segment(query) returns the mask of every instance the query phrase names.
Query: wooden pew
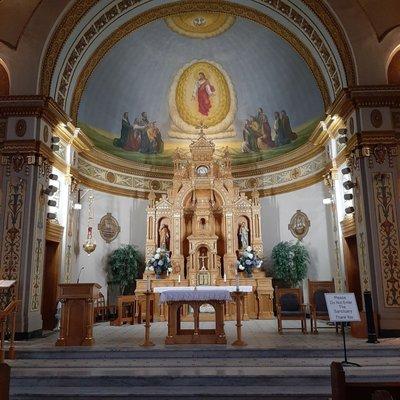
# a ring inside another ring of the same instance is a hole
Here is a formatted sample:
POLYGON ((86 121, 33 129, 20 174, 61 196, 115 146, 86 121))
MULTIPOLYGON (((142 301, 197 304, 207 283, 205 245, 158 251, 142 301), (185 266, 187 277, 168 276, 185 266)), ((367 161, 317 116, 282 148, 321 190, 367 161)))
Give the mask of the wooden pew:
POLYGON ((400 381, 394 382, 346 382, 346 379, 342 364, 338 362, 331 362, 331 376, 332 396, 332 400, 370 400, 375 399, 396 400, 400 400, 400 381), (379 393, 379 391, 383 391, 388 393, 379 393), (391 397, 386 397, 389 393, 391 397))
POLYGON ((10 368, 7 364, 3 363, 0 363, 0 400, 9 400, 9 394, 10 374, 10 368))

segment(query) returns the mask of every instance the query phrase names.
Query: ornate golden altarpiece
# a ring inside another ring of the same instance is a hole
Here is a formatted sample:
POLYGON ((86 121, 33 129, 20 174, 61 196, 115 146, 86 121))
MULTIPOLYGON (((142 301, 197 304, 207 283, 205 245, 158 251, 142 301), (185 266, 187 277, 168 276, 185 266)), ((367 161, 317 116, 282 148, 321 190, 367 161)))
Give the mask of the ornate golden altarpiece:
MULTIPOLYGON (((221 157, 215 156, 215 144, 206 138, 202 131, 199 138, 190 144, 190 155, 177 148, 174 157, 174 174, 172 188, 156 202, 155 194, 150 192, 147 217, 146 259, 151 258, 158 247, 163 247, 171 252, 172 273, 157 280, 154 272, 146 271, 143 279, 137 282, 137 293, 146 292, 146 282, 148 275, 153 288, 159 286, 236 285, 235 273, 237 256, 242 247, 250 244, 260 256, 263 251, 260 218, 260 205, 258 191, 253 191, 250 199, 236 187, 233 181, 229 151, 226 149, 221 157), (240 230, 243 225, 247 233, 245 240, 240 234, 240 230)), ((240 276, 240 285, 252 285, 254 291, 247 296, 244 312, 244 318, 256 318, 265 319, 273 317, 272 306, 273 291, 271 278, 266 277, 263 271, 255 270, 252 278, 240 276)), ((156 303, 154 309, 155 319, 165 320, 166 314, 165 306, 159 306, 156 294, 156 303)), ((226 317, 234 316, 234 304, 231 311, 227 306, 226 317)))

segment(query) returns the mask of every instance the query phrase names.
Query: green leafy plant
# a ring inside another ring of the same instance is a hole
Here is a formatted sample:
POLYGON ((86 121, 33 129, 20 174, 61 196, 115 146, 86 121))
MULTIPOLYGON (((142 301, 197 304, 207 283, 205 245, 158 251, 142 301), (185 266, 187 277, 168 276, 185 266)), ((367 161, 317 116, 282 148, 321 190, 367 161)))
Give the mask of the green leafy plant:
POLYGON ((110 255, 108 264, 107 273, 108 283, 120 286, 120 295, 132 294, 134 290, 134 284, 141 270, 143 270, 144 264, 144 260, 142 255, 136 247, 131 245, 124 245, 117 249, 110 255))
POLYGON ((285 241, 277 244, 272 251, 272 258, 273 262, 272 273, 274 278, 282 282, 285 286, 294 287, 298 285, 306 276, 308 267, 310 260, 309 252, 299 240, 295 243, 285 241))

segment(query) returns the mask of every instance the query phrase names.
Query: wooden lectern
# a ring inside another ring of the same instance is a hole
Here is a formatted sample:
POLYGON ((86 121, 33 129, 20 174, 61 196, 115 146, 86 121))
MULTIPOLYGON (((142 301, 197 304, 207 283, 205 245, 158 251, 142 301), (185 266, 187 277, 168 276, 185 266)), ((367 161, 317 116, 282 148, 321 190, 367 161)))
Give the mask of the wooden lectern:
POLYGON ((93 334, 94 314, 94 302, 99 296, 100 285, 95 283, 77 283, 75 284, 59 284, 58 291, 58 299, 62 304, 60 327, 60 334, 55 346, 89 346, 94 344, 93 334))

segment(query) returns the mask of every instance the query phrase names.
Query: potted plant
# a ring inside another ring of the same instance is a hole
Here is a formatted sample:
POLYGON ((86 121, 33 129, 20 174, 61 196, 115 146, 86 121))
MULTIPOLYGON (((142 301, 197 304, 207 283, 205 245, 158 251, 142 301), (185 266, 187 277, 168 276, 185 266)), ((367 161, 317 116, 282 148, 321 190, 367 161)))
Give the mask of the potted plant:
POLYGON ((135 288, 134 285, 144 264, 144 260, 142 255, 136 247, 128 244, 117 249, 110 255, 108 264, 107 273, 108 283, 119 287, 120 295, 132 294, 135 288))
POLYGON ((273 277, 284 286, 289 287, 296 287, 306 276, 310 258, 309 253, 305 246, 299 241, 295 243, 284 241, 277 244, 272 251, 272 262, 273 260, 272 273, 273 277))
POLYGON ((262 263, 263 261, 258 258, 257 255, 250 245, 244 251, 241 256, 237 262, 237 267, 238 271, 242 271, 246 272, 248 277, 252 277, 253 275, 253 268, 257 268, 257 269, 261 268, 262 263))
POLYGON ((172 269, 170 257, 170 253, 162 248, 158 248, 155 253, 150 259, 147 263, 146 270, 151 272, 155 272, 157 278, 159 278, 166 274, 172 273, 172 269))

